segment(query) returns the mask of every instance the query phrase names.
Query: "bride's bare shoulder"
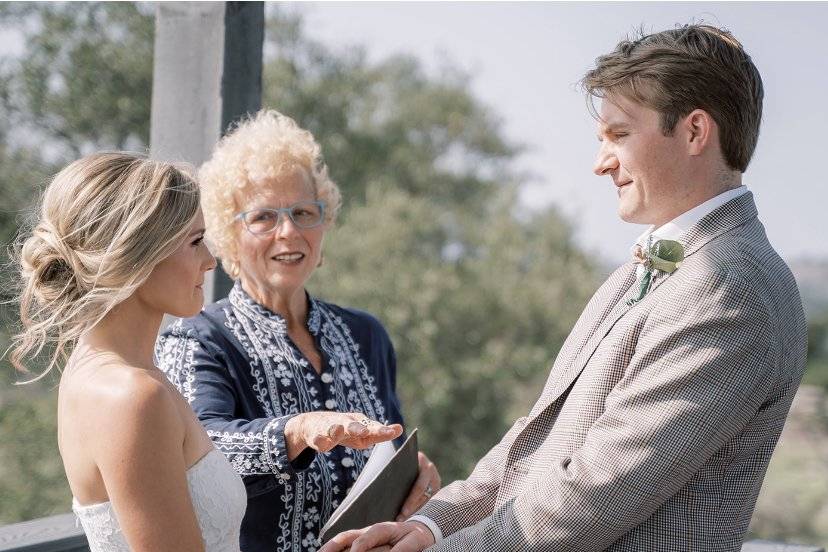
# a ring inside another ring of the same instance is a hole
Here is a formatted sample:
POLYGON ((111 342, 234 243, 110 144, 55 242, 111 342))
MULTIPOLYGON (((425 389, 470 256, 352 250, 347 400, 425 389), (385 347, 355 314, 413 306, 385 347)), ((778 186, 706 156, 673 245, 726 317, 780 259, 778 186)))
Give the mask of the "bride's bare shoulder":
POLYGON ((182 431, 181 421, 168 385, 161 380, 163 376, 128 364, 116 358, 93 358, 73 365, 71 371, 64 373, 60 387, 63 414, 72 418, 74 425, 83 426, 85 433, 105 442, 110 439, 150 440, 182 431))

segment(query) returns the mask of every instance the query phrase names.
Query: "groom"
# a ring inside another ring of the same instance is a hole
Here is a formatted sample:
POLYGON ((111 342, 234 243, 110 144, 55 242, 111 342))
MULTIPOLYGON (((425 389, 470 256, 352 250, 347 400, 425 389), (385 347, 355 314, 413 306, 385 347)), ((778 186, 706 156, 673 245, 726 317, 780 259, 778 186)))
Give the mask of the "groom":
POLYGON ((751 193, 740 182, 759 137, 763 92, 760 75, 738 41, 729 33, 710 26, 690 25, 619 43, 615 51, 599 58, 582 82, 589 96, 602 99, 597 115, 600 146, 594 173, 610 177, 618 195, 618 212, 624 221, 651 225, 634 247, 633 259, 615 271, 593 296, 561 349, 537 403, 478 464, 468 479, 446 486, 406 523, 387 523, 339 535, 321 550, 328 552, 348 547, 357 552, 388 543, 396 551, 504 551, 739 551, 766 469, 805 366, 806 328, 800 296, 790 271, 768 242, 751 193))

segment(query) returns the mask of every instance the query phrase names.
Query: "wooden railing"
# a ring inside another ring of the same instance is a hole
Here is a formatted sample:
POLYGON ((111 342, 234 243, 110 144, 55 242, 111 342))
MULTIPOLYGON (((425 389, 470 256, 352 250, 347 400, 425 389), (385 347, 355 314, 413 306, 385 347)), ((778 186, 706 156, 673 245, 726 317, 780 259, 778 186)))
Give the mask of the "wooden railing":
MULTIPOLYGON (((87 541, 73 514, 63 514, 0 527, 0 552, 89 552, 87 541)), ((753 540, 745 543, 742 548, 742 552, 824 552, 823 548, 812 546, 794 545, 767 541, 753 540)))

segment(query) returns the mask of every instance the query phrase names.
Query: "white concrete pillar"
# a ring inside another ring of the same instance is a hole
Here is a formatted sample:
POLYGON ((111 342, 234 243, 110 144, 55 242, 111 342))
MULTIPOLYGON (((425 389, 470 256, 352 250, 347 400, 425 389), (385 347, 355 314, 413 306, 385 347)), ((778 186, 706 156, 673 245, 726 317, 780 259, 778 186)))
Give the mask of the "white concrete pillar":
MULTIPOLYGON (((161 160, 187 162, 197 167, 209 157, 214 146, 226 128, 244 114, 258 110, 261 104, 261 83, 264 12, 263 2, 159 2, 157 6, 155 35, 150 146, 150 157, 161 160)), ((205 285, 205 303, 225 296, 230 286, 229 278, 218 268, 208 275, 205 285)))

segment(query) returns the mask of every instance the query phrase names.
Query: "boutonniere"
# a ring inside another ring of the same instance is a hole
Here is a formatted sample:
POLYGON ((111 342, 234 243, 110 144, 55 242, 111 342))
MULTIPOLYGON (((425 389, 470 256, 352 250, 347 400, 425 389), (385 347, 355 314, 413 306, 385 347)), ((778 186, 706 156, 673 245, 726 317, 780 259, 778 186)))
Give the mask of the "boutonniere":
POLYGON ((658 271, 670 274, 680 267, 684 259, 684 248, 679 242, 672 240, 665 240, 661 239, 649 244, 646 249, 637 244, 633 250, 634 263, 643 265, 645 271, 640 283, 638 296, 628 300, 627 305, 632 305, 642 299, 650 289, 654 272, 658 271))

